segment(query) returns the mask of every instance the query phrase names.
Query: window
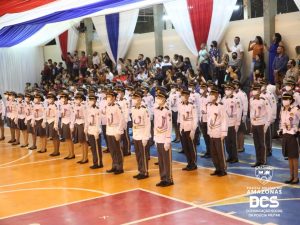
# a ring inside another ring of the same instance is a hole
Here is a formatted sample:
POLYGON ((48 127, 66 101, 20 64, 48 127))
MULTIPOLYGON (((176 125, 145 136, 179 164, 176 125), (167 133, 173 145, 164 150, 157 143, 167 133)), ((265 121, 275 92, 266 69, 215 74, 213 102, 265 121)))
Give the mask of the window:
POLYGON ((279 14, 283 13, 287 13, 299 11, 298 8, 295 3, 294 0, 277 0, 277 13, 279 14))
POLYGON ((243 20, 244 18, 244 13, 243 0, 237 0, 237 2, 232 15, 230 21, 243 20))
POLYGON ((263 6, 263 0, 251 0, 251 4, 250 2, 251 8, 251 18, 263 17, 263 11, 264 13, 263 6))
POLYGON ((151 7, 152 8, 141 9, 139 10, 139 14, 137 22, 134 33, 143 33, 154 32, 154 23, 153 12, 153 8, 151 7))

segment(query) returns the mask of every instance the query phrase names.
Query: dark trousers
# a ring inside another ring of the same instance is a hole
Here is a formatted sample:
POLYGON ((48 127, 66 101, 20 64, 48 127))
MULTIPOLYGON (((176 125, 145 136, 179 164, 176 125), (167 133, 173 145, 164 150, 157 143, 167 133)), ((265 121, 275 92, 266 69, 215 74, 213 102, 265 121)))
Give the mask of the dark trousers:
POLYGON ((237 147, 237 134, 234 126, 230 126, 232 127, 228 127, 228 133, 225 139, 225 141, 226 151, 228 155, 228 159, 233 160, 238 160, 237 147))
POLYGON ((108 149, 109 149, 108 144, 106 132, 106 125, 102 125, 102 129, 103 135, 107 148, 108 149))
POLYGON ((266 151, 265 138, 264 129, 264 125, 260 125, 256 126, 252 125, 252 130, 254 143, 256 154, 256 163, 265 164, 266 162, 266 151))
POLYGON ((135 153, 138 166, 139 175, 140 174, 147 175, 148 173, 148 161, 147 156, 146 149, 143 145, 142 140, 133 140, 134 142, 135 153))
POLYGON ((128 127, 127 130, 126 128, 121 136, 122 148, 122 150, 124 155, 129 155, 131 151, 130 150, 131 146, 128 132, 128 127))
POLYGON ((154 143, 153 139, 154 135, 154 120, 151 120, 151 129, 150 133, 151 131, 150 145, 151 147, 154 143))
MULTIPOLYGON (((102 160, 102 152, 101 143, 99 146, 99 141, 96 144, 96 139, 94 135, 90 135, 89 133, 88 137, 88 141, 91 148, 93 159, 93 164, 97 166, 103 165, 102 160)), ((101 136, 99 133, 99 138, 98 140, 101 140, 101 136)))
POLYGON ((272 151, 272 131, 271 133, 272 128, 271 126, 273 125, 270 125, 267 130, 265 134, 265 139, 266 151, 267 153, 271 153, 272 151))
POLYGON ((207 133, 207 123, 205 122, 201 122, 200 125, 201 132, 203 136, 205 142, 206 148, 206 154, 209 155, 211 154, 210 149, 210 138, 208 134, 207 133))
POLYGON ((211 78, 209 68, 209 64, 207 63, 201 63, 200 65, 200 69, 202 72, 205 78, 205 80, 211 80, 211 78))
POLYGON ((172 173, 172 150, 165 151, 163 143, 157 143, 158 158, 160 177, 161 181, 173 182, 172 173))
POLYGON ((210 138, 210 147, 212 160, 217 172, 225 172, 227 167, 225 159, 224 144, 221 138, 210 138))
POLYGON ((108 147, 110 150, 111 155, 112 159, 112 169, 119 170, 123 170, 123 153, 120 146, 120 141, 117 141, 115 137, 116 136, 113 136, 107 135, 108 147))
POLYGON ((196 166, 197 158, 197 152, 195 148, 195 146, 191 138, 190 137, 190 131, 181 131, 182 147, 187 159, 188 166, 196 166))

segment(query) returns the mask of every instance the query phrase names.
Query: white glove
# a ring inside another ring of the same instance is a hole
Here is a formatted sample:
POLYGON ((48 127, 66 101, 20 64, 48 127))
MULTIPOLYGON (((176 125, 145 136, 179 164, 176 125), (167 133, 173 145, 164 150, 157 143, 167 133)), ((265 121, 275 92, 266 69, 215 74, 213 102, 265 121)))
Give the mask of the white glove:
POLYGON ((145 148, 148 142, 148 140, 142 140, 142 143, 145 148))
POLYGON ((235 127, 235 131, 238 132, 239 126, 237 124, 235 127))
POLYGON ((169 143, 165 143, 164 146, 165 151, 167 151, 171 149, 171 144, 169 143))
POLYGON ((17 124, 18 122, 18 118, 14 118, 14 123, 17 124))
POLYGON ((266 133, 268 128, 268 126, 266 124, 264 127, 264 133, 266 133))
POLYGON ((194 140, 195 136, 195 131, 191 131, 190 134, 191 141, 192 140, 194 140))
POLYGON ((120 134, 116 134, 115 137, 116 141, 120 141, 121 135, 120 134))

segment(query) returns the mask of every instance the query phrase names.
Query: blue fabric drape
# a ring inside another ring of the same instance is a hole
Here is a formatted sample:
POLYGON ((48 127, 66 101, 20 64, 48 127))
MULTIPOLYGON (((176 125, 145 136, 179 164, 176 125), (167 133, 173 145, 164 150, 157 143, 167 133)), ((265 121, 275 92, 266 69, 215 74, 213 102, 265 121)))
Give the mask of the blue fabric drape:
POLYGON ((115 14, 106 15, 105 17, 106 23, 107 32, 110 45, 113 56, 115 60, 116 63, 117 61, 118 47, 119 29, 119 13, 115 13, 115 14))
POLYGON ((10 47, 19 43, 25 40, 36 33, 40 29, 46 24, 51 23, 59 22, 84 16, 109 8, 112 8, 141 1, 143 0, 103 0, 103 1, 91 4, 76 8, 60 11, 38 18, 18 24, 10 26, 5 27, 0 30, 0 47, 10 47), (5 36, 1 35, 5 34, 5 36), (17 37, 15 38, 15 34, 17 37))

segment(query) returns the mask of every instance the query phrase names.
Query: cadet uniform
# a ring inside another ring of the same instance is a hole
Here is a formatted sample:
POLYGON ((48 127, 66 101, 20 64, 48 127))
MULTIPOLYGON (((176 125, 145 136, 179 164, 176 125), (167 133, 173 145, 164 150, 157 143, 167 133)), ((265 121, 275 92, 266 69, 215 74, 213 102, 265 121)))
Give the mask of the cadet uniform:
MULTIPOLYGON (((154 108, 154 140, 156 144, 158 153, 158 159, 160 175, 161 182, 155 185, 163 187, 173 185, 172 170, 172 156, 171 141, 172 125, 171 110, 166 106, 159 106, 159 103, 158 106, 154 108)), ((158 98, 166 100, 167 96, 166 92, 160 91, 156 97, 156 102, 158 98)))
MULTIPOLYGON (((180 126, 179 127, 180 132, 181 136, 181 139, 183 150, 187 158, 187 166, 182 170, 186 170, 189 171, 197 169, 197 152, 196 150, 194 141, 195 137, 195 133, 197 128, 198 119, 197 110, 194 104, 190 102, 188 97, 186 100, 182 101, 178 109, 179 121, 180 126)), ((186 90, 183 90, 181 94, 184 98, 185 96, 190 97, 190 91, 186 90)))
POLYGON ((240 106, 242 110, 242 114, 241 121, 237 134, 237 148, 238 152, 244 152, 244 135, 247 129, 246 123, 248 111, 248 98, 245 92, 240 89, 240 81, 238 80, 234 80, 231 82, 235 85, 236 89, 234 93, 234 97, 235 96, 239 99, 241 104, 240 106))
MULTIPOLYGON (((106 130, 108 144, 108 148, 110 149, 111 156, 112 158, 112 168, 106 171, 109 173, 120 174, 124 172, 123 167, 123 163, 124 159, 123 157, 123 153, 120 146, 120 139, 122 134, 124 130, 124 118, 123 113, 119 105, 115 103, 115 100, 110 100, 112 101, 108 101, 108 104, 106 110, 107 125, 106 130)), ((107 99, 110 98, 116 98, 117 94, 113 91, 108 91, 107 94, 107 99)))
POLYGON ((259 83, 262 85, 262 91, 260 97, 261 97, 267 100, 272 110, 272 114, 271 123, 267 130, 265 135, 267 136, 265 138, 266 142, 266 146, 267 156, 271 156, 272 154, 272 126, 274 123, 277 116, 277 104, 274 95, 266 89, 267 82, 268 81, 264 80, 259 83))
POLYGON ((145 104, 145 105, 148 109, 149 114, 151 122, 151 137, 149 143, 150 147, 151 146, 154 144, 153 140, 154 130, 153 126, 154 126, 153 120, 154 116, 154 100, 153 96, 149 93, 149 87, 145 86, 143 86, 142 89, 144 91, 144 95, 143 100, 145 104))
POLYGON ((45 114, 46 128, 46 134, 48 138, 52 138, 54 147, 54 152, 49 155, 53 157, 55 156, 59 156, 60 155, 59 148, 60 144, 58 132, 59 131, 58 127, 59 117, 59 111, 57 106, 55 103, 56 99, 56 95, 53 93, 48 93, 47 98, 48 99, 53 99, 53 101, 52 103, 48 103, 45 114))
POLYGON ((207 132, 207 106, 209 102, 208 94, 206 90, 207 86, 205 83, 201 83, 203 84, 200 84, 200 90, 199 109, 200 107, 199 114, 199 119, 201 132, 203 136, 205 142, 206 148, 206 153, 200 157, 209 158, 210 158, 211 154, 210 149, 210 144, 209 142, 210 138, 207 132))
POLYGON ((208 103, 207 108, 207 113, 208 111, 207 118, 208 134, 210 137, 210 148, 212 160, 214 165, 216 169, 211 175, 215 175, 222 176, 226 175, 226 169, 227 167, 225 159, 224 144, 223 138, 227 137, 228 127, 228 118, 226 113, 224 113, 225 111, 224 105, 221 103, 217 103, 218 95, 219 93, 217 87, 212 87, 210 94, 210 98, 213 94, 217 98, 212 101, 210 99, 210 103, 208 103))
POLYGON ((98 107, 96 105, 97 97, 93 94, 89 95, 89 101, 95 101, 95 104, 91 105, 89 105, 87 116, 87 120, 85 124, 85 130, 88 136, 88 141, 91 148, 92 153, 93 157, 93 166, 89 167, 92 169, 102 168, 103 167, 102 156, 102 149, 101 144, 99 145, 97 140, 99 139, 101 140, 100 116, 100 112, 98 107))
MULTIPOLYGON (((131 110, 132 114, 132 120, 133 138, 135 151, 139 174, 133 177, 138 179, 138 180, 147 178, 149 176, 148 173, 148 161, 147 152, 146 150, 147 144, 151 136, 151 126, 150 117, 147 109, 146 106, 142 105, 136 106, 138 105, 134 105, 131 110)), ((136 91, 133 95, 133 101, 136 101, 136 97, 137 98, 143 99, 143 92, 141 91, 136 91)))
POLYGON ((222 102, 226 111, 226 113, 228 117, 228 134, 225 139, 225 143, 226 149, 228 156, 227 162, 234 163, 238 162, 237 145, 237 132, 240 125, 242 114, 241 102, 240 102, 239 98, 235 97, 233 94, 234 88, 233 84, 229 83, 228 83, 224 85, 223 84, 225 91, 225 95, 222 100, 222 102))
POLYGON ((255 84, 252 91, 253 97, 251 97, 250 102, 250 116, 254 143, 256 154, 256 163, 251 167, 254 167, 267 164, 266 163, 266 153, 265 134, 267 130, 267 129, 270 125, 272 117, 272 110, 267 100, 261 97, 260 96, 261 85, 257 84, 255 84), (255 91, 259 93, 256 95, 255 91))
POLYGON ((26 93, 25 95, 25 99, 28 99, 25 102, 25 110, 26 114, 25 118, 25 122, 27 126, 27 133, 32 135, 32 146, 27 149, 32 150, 33 150, 37 149, 36 142, 36 137, 34 129, 31 122, 33 119, 33 112, 34 114, 33 107, 34 105, 32 101, 32 95, 30 93, 26 93))
POLYGON ((292 105, 294 104, 293 94, 291 92, 283 94, 282 99, 283 107, 282 105, 280 116, 280 130, 279 132, 282 137, 282 146, 283 156, 288 158, 289 162, 290 174, 290 179, 284 182, 290 184, 295 184, 299 183, 298 172, 299 148, 299 144, 297 138, 299 134, 299 129, 300 113, 299 106, 292 105))
POLYGON ((3 141, 5 139, 4 134, 4 127, 5 111, 5 107, 4 103, 2 99, 2 97, 0 94, 0 130, 1 132, 0 141, 3 141))
POLYGON ((17 113, 17 106, 15 101, 15 97, 18 95, 14 92, 9 92, 8 95, 9 95, 9 99, 7 102, 6 106, 6 110, 7 124, 10 129, 11 135, 11 140, 7 142, 9 143, 13 143, 16 141, 15 136, 15 129, 17 128, 17 124, 14 115, 18 114, 17 113))
POLYGON ((172 142, 178 143, 179 141, 180 143, 180 134, 179 127, 177 122, 178 118, 178 107, 180 100, 180 93, 176 91, 177 85, 171 84, 171 91, 169 95, 168 101, 172 112, 172 124, 174 128, 176 136, 174 140, 172 142))
MULTIPOLYGON (((123 95, 122 99, 118 97, 117 99, 117 103, 121 108, 123 114, 124 120, 124 126, 123 124, 124 130, 121 136, 122 148, 123 154, 124 156, 128 156, 131 155, 131 149, 130 151, 131 146, 128 131, 129 112, 129 103, 126 98, 125 99, 123 95)), ((117 92, 122 92, 125 96, 125 89, 122 87, 118 87, 114 90, 117 92)))

